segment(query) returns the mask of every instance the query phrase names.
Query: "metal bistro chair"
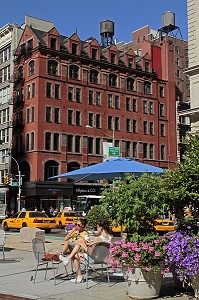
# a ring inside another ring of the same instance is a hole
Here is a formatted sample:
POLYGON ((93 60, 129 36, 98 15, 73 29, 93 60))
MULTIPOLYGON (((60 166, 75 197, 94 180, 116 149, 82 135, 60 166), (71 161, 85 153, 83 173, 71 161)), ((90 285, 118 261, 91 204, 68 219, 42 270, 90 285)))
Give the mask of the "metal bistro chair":
POLYGON ((3 262, 5 262, 5 254, 4 247, 6 238, 6 234, 5 231, 0 229, 0 249, 2 249, 3 255, 3 262))
MULTIPOLYGON (((45 253, 46 254, 50 254, 50 252, 45 250, 45 246, 44 241, 38 238, 34 238, 32 241, 32 246, 33 250, 37 263, 35 273, 33 280, 34 284, 35 283, 38 270, 40 266, 46 266, 45 271, 45 281, 47 277, 47 272, 49 263, 51 263, 52 266, 54 283, 56 286, 56 276, 58 271, 59 265, 61 262, 62 261, 51 259, 52 258, 46 259, 45 253)), ((66 274, 68 277, 68 274, 66 266, 63 267, 65 267, 66 274)))
POLYGON ((110 251, 109 252, 110 246, 110 244, 105 242, 99 242, 89 246, 87 252, 85 256, 84 254, 84 260, 86 276, 86 288, 88 288, 88 274, 89 270, 92 270, 103 278, 103 270, 106 270, 107 277, 109 286, 110 286, 110 280, 108 268, 109 268, 107 261, 110 251), (101 274, 97 271, 99 271, 99 265, 101 265, 100 271, 101 269, 101 274), (98 265, 98 269, 97 267, 98 265))

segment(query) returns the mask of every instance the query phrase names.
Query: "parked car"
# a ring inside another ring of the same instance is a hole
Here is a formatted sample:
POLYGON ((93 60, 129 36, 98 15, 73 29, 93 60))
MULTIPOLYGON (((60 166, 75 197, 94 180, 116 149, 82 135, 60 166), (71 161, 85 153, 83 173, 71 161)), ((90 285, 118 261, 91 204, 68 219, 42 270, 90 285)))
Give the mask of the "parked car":
POLYGON ((55 218, 57 226, 59 226, 59 228, 62 228, 69 224, 76 224, 78 219, 78 215, 77 212, 71 211, 61 211, 63 212, 59 212, 55 218))
POLYGON ((5 231, 9 231, 11 229, 20 229, 23 227, 34 227, 45 230, 45 232, 50 232, 52 228, 53 229, 54 229, 58 228, 56 223, 55 218, 52 218, 48 217, 46 213, 38 211, 22 211, 17 213, 16 213, 11 217, 5 219, 2 223, 2 227, 5 231))

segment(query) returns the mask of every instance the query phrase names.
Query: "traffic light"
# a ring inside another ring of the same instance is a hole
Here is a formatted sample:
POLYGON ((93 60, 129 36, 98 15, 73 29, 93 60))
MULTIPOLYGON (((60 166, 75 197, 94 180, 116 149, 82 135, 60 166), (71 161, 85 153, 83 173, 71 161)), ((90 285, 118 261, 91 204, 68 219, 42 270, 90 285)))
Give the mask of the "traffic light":
POLYGON ((9 185, 9 178, 10 180, 9 176, 5 175, 7 176, 4 176, 4 183, 5 185, 9 185))

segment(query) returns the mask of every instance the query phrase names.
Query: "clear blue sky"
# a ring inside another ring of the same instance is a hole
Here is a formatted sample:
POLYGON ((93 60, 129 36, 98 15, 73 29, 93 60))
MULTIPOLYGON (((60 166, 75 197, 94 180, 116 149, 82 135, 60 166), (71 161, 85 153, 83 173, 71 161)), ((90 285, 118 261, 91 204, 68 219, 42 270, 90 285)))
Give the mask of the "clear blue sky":
POLYGON ((119 41, 129 42, 131 39, 131 35, 132 31, 136 30, 148 24, 153 29, 158 29, 162 27, 162 14, 168 10, 174 12, 176 17, 176 26, 179 26, 184 40, 187 40, 187 0, 113 0, 77 0, 73 1, 65 0, 10 0, 7 2, 1 0, 0 21, 0 28, 8 23, 16 23, 20 25, 24 22, 25 14, 54 22, 55 26, 62 35, 70 36, 77 30, 78 35, 81 40, 85 40, 91 36, 95 37, 100 42, 100 35, 99 30, 101 20, 109 19, 115 23, 115 33, 114 37, 119 41))

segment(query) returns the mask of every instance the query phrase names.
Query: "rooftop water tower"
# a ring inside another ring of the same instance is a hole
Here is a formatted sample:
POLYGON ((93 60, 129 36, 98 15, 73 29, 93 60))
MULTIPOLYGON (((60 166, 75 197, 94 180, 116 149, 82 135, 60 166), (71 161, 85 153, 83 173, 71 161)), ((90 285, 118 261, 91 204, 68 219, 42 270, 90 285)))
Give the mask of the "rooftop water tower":
POLYGON ((157 31, 161 33, 161 35, 172 35, 176 37, 179 32, 181 36, 182 39, 182 35, 179 27, 175 25, 175 14, 173 12, 169 11, 168 11, 162 14, 162 28, 161 28, 157 31))
POLYGON ((100 29, 101 41, 101 45, 105 47, 109 46, 115 42, 113 42, 114 30, 114 22, 111 21, 107 19, 101 22, 100 23, 100 29))

